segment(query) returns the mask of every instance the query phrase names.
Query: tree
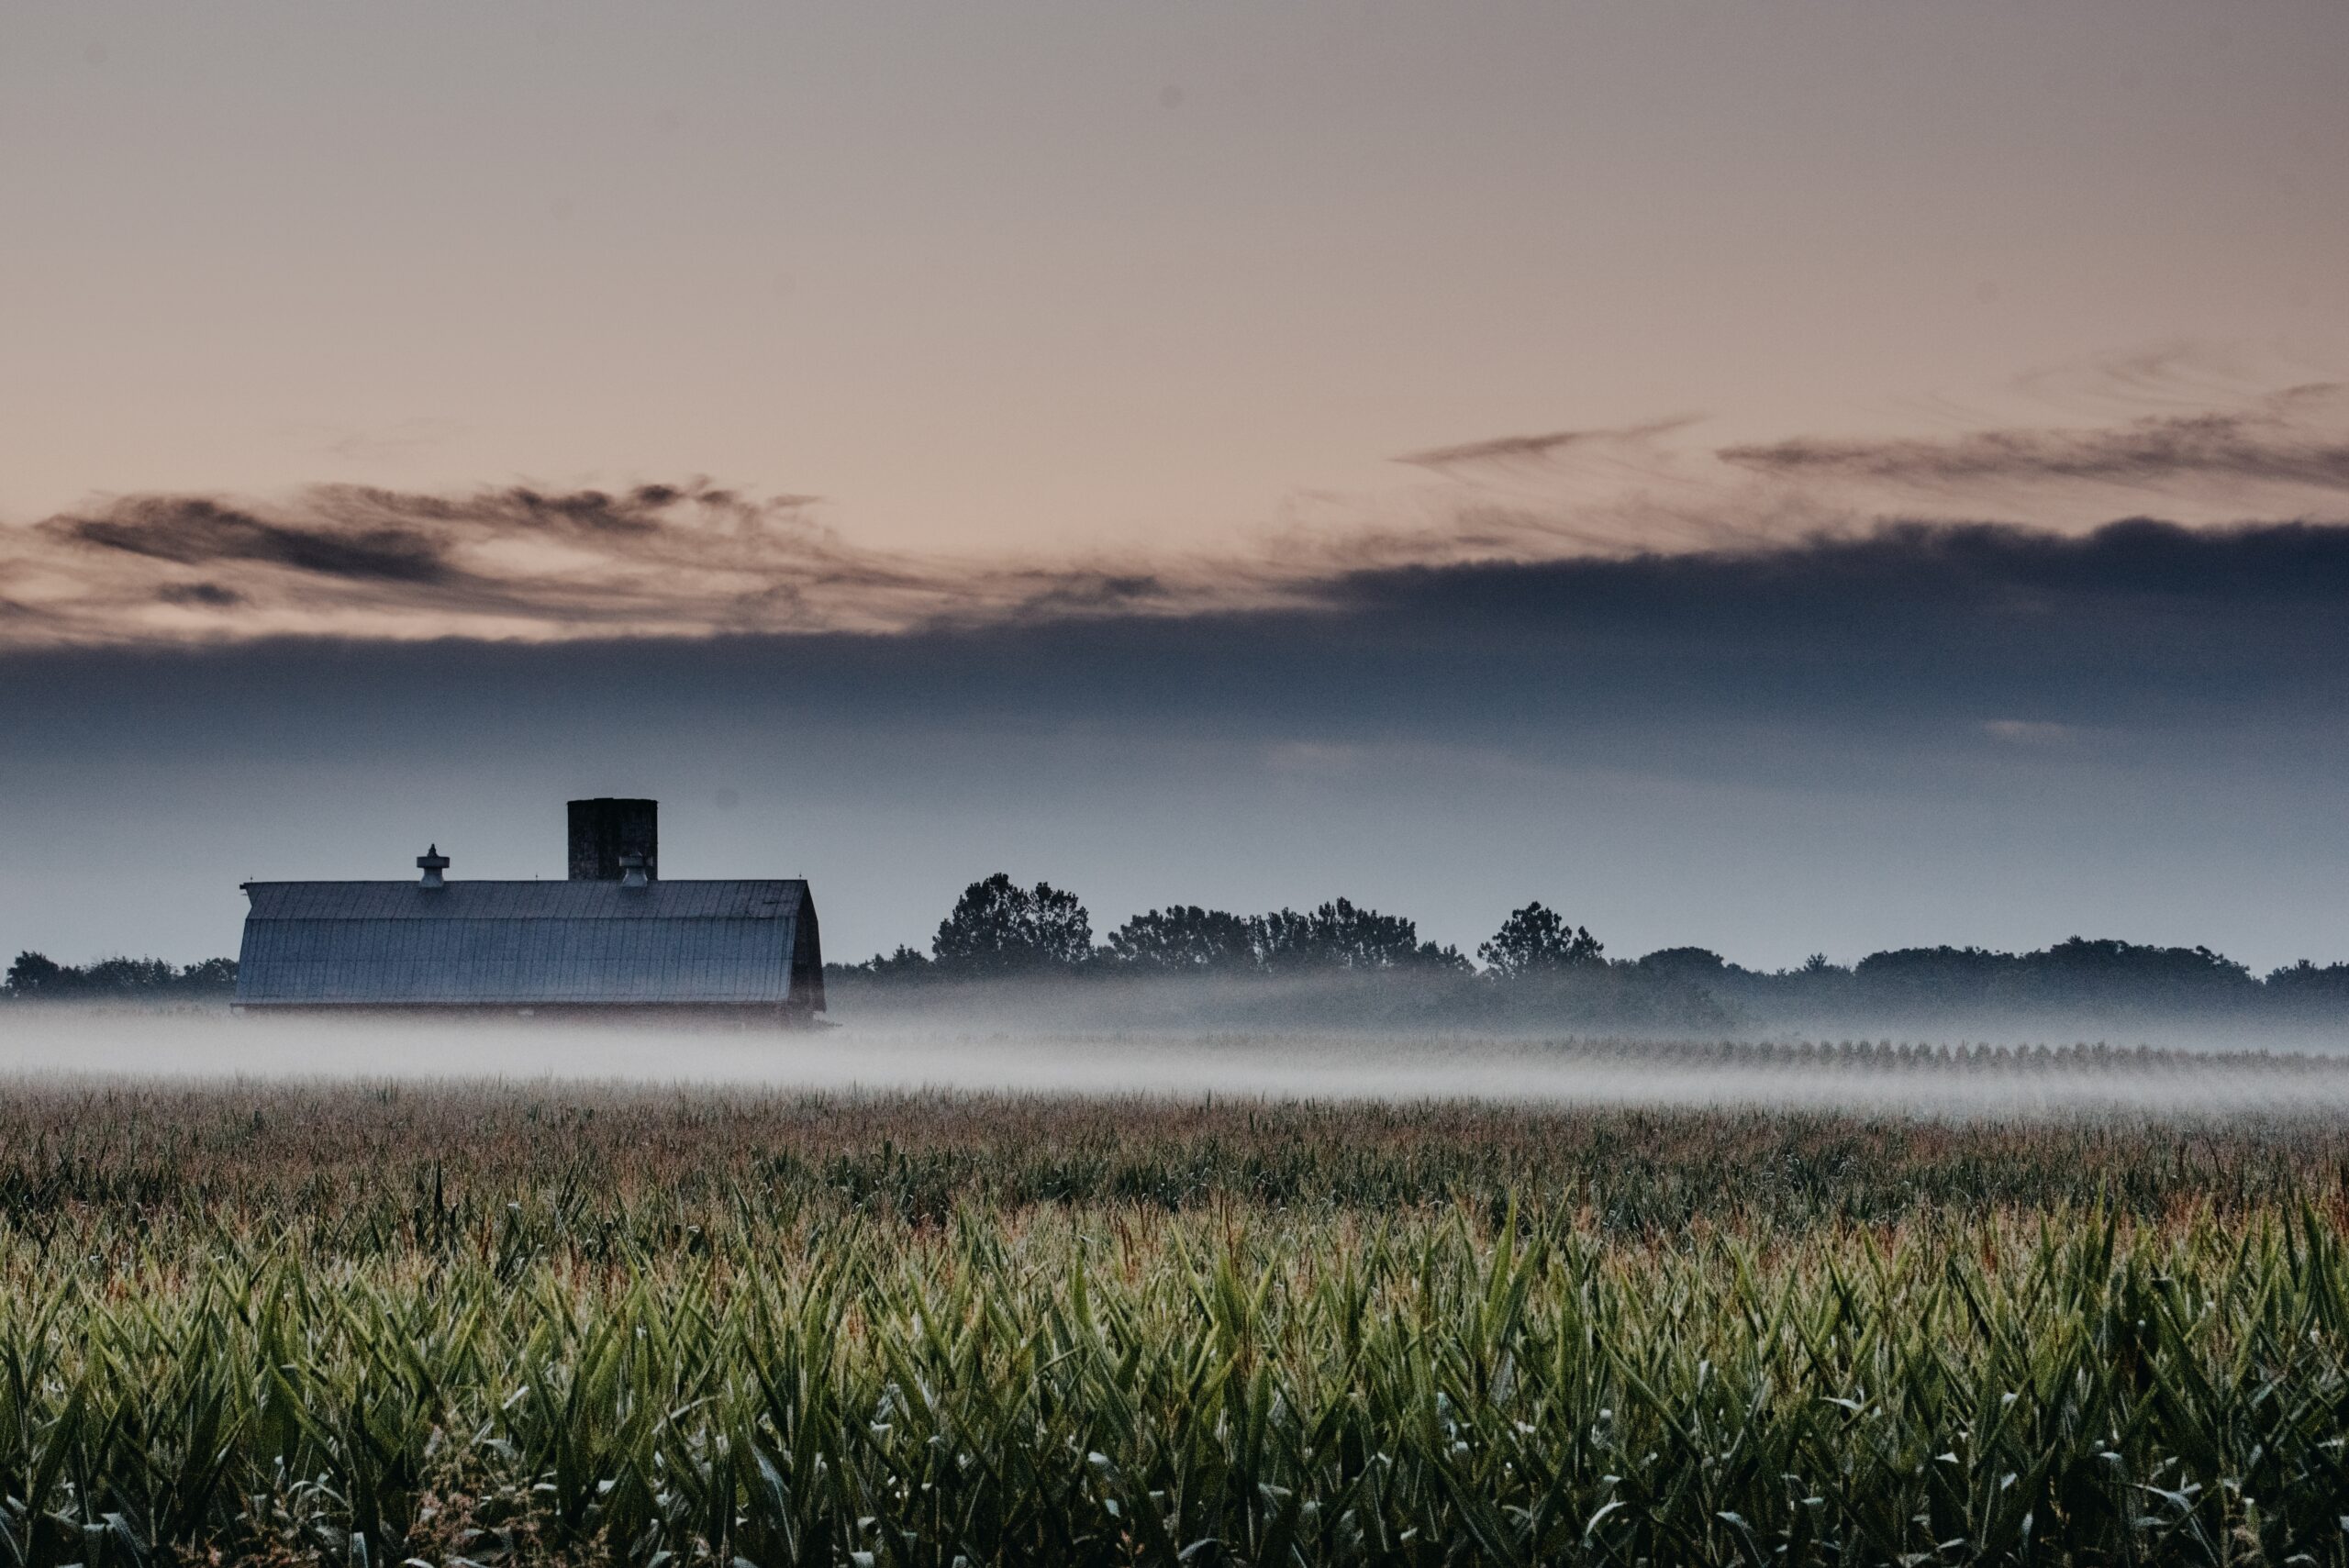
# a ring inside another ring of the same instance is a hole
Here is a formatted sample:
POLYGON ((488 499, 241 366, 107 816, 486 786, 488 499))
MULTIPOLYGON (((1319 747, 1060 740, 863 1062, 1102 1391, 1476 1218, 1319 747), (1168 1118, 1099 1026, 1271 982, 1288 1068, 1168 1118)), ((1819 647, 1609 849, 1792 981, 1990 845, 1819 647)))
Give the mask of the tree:
POLYGON ((1854 985, 1871 1003, 1909 1007, 1990 1006, 2013 991, 2025 963, 2012 954, 1973 946, 1943 946, 1879 951, 1866 955, 1854 966, 1854 985))
POLYGON ((1943 1008, 1994 1006, 2162 1006, 2243 998, 2256 993, 2259 984, 2244 965, 2205 948, 2164 948, 2075 937, 2046 949, 2020 955, 1976 947, 1910 948, 1870 953, 1853 971, 1856 989, 1870 1004, 1943 1008))
POLYGON ((1417 965, 1422 962, 1441 962, 1444 950, 1423 946, 1418 941, 1415 921, 1354 906, 1342 896, 1303 914, 1287 908, 1257 918, 1253 923, 1258 962, 1269 971, 1324 968, 1378 970, 1417 965))
POLYGON ((1586 929, 1570 926, 1561 916, 1536 901, 1512 912, 1493 938, 1477 948, 1477 955, 1498 979, 1514 979, 1602 963, 1604 948, 1586 929))
POLYGON ((151 958, 117 957, 99 960, 80 969, 78 989, 99 995, 127 996, 171 990, 178 975, 168 962, 151 958))
POLYGON ((1733 969, 1720 954, 1710 950, 1692 945, 1656 950, 1636 961, 1636 965, 1642 972, 1666 977, 1698 982, 1721 979, 1733 969))
POLYGON ((238 969, 237 960, 223 957, 206 960, 178 969, 164 960, 115 956, 81 966, 61 964, 36 951, 21 951, 0 983, 0 995, 21 997, 39 995, 52 999, 154 996, 217 996, 233 991, 238 969))
POLYGON ((931 949, 941 971, 972 976, 1027 973, 1076 966, 1091 955, 1090 917, 1075 895, 1040 882, 1030 889, 1014 884, 1007 873, 999 873, 969 885, 939 928, 931 949))
POLYGON ((1225 911, 1176 905, 1134 916, 1106 938, 1108 956, 1120 965, 1164 973, 1230 972, 1254 969, 1256 962, 1254 921, 1225 911))
POLYGON ((222 957, 206 960, 186 966, 178 977, 184 987, 200 992, 228 993, 234 990, 238 969, 238 960, 222 957))
POLYGON ((1417 966, 1428 970, 1458 973, 1474 973, 1475 964, 1453 945, 1427 942, 1419 945, 1411 962, 1417 966))
POLYGON ((918 981, 934 968, 929 956, 901 942, 892 953, 876 953, 873 958, 858 963, 827 963, 827 977, 862 976, 886 982, 918 981))
POLYGON ((2332 994, 2349 996, 2349 963, 2336 963, 2321 967, 2303 958, 2291 965, 2278 968, 2269 973, 2264 984, 2272 991, 2310 995, 2332 994))
POLYGON ((37 994, 54 984, 67 973, 66 968, 39 952, 24 951, 17 955, 0 985, 12 996, 24 996, 37 994))
POLYGON ((2247 966, 2203 946, 2162 948, 2111 940, 2091 940, 2076 936, 2022 959, 2034 990, 2053 1000, 2087 1002, 2125 998, 2143 1004, 2177 1004, 2243 995, 2256 985, 2247 966))
POLYGON ((2321 967, 2304 958, 2291 966, 2276 969, 2266 977, 2265 991, 2276 1006, 2286 1010, 2317 1016, 2338 1016, 2338 1010, 2349 1002, 2349 963, 2335 963, 2321 967))

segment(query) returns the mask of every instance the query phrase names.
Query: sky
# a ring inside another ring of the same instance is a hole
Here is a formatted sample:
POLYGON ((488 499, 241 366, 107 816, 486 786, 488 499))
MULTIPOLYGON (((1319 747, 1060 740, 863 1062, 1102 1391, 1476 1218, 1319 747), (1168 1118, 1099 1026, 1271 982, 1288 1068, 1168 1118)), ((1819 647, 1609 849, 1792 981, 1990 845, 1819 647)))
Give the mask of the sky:
POLYGON ((2349 11, 2329 0, 2028 4, 908 5, 131 6, 98 0, 0 13, 0 948, 194 958, 234 950, 243 877, 403 876, 429 840, 475 876, 557 874, 568 795, 659 795, 666 875, 809 874, 835 958, 923 940, 963 882, 999 869, 1077 888, 1100 929, 1170 899, 1259 909, 1348 894, 1470 947, 1528 897, 1559 905, 1621 955, 1695 941, 1761 967, 1924 941, 2030 947, 2076 933, 2210 944, 2257 964, 2349 958, 2349 847, 2338 784, 2349 738, 2349 11))

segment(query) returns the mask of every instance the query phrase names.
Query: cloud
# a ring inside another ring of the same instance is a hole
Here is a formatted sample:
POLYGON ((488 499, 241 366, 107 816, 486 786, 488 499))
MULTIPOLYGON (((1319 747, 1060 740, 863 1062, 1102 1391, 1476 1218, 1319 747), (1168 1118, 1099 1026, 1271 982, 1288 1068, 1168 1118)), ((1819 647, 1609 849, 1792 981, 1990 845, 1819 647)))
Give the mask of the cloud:
POLYGON ((2003 526, 1907 524, 1765 549, 1381 568, 1330 575, 1308 600, 1169 614, 1091 613, 940 620, 907 628, 505 643, 301 638, 213 647, 17 651, 11 683, 22 734, 72 726, 138 691, 174 711, 210 714, 234 700, 175 688, 179 678, 245 686, 271 711, 313 714, 348 700, 386 733, 398 690, 414 694, 420 726, 462 691, 484 712, 575 711, 565 693, 600 693, 597 709, 691 728, 929 733, 957 727, 1007 737, 1074 727, 1106 736, 1191 737, 1271 748, 1288 766, 1319 770, 1398 742, 1609 758, 1707 753, 1717 765, 1748 766, 1800 733, 1876 737, 1888 748, 2060 751, 2059 738, 2158 747, 2247 725, 2326 745, 2349 736, 2349 526, 2289 524, 2208 530, 2132 520, 2073 537, 2003 526))
POLYGON ((1932 406, 1932 433, 1871 437, 1807 435, 1774 440, 1705 444, 1695 418, 1495 439, 1432 449, 1398 458, 1443 482, 1419 497, 1431 513, 1451 504, 1463 533, 1491 553, 1515 556, 1770 546, 1824 532, 1862 533, 1887 520, 1997 521, 2076 533, 2137 513, 2204 526, 2264 518, 2349 517, 2349 384, 2302 381, 2273 390, 2243 389, 2203 354, 2171 350, 2092 364, 2068 378, 2032 377, 2021 395, 2065 418, 2025 423, 1986 421, 1951 405, 1932 406), (2096 423, 2077 423, 2082 412, 2106 416, 2096 423))
POLYGON ((452 494, 322 484, 272 502, 195 495, 129 495, 0 534, 0 580, 17 586, 16 640, 129 644, 309 634, 410 639, 451 636, 537 639, 879 629, 1003 617, 1130 613, 1184 602, 1185 585, 1159 572, 1130 567, 933 558, 851 546, 810 517, 819 498, 793 493, 758 497, 698 481, 611 490, 513 486, 452 494))
MULTIPOLYGON (((2349 492, 2349 437, 2334 438, 2306 432, 2278 411, 2143 418, 2116 429, 2006 430, 1975 433, 1943 440, 1794 440, 1720 449, 1716 455, 1733 466, 1787 476, 1847 476, 1941 487, 1972 485, 1982 482, 2083 481, 2105 484, 2156 485, 2184 478, 2203 482, 2245 481, 2349 492)), ((2341 402, 2341 386, 2298 388, 2288 400, 2301 410, 2341 402)))
POLYGON ((410 528, 389 527, 347 529, 271 522, 202 497, 139 497, 120 504, 102 517, 51 519, 46 530, 72 541, 182 565, 206 566, 222 562, 259 562, 320 577, 440 587, 454 577, 437 540, 410 528))
MULTIPOLYGON (((1944 436, 1868 439, 1809 437, 1720 447, 1709 455, 1718 469, 1748 481, 1754 494, 1799 498, 1808 506, 1831 505, 1861 520, 1898 515, 1990 518, 2065 529, 2094 527, 2115 517, 2157 509, 2171 520, 2207 524, 2271 517, 2341 518, 2349 515, 2349 386, 2324 381, 2245 397, 2234 406, 2147 414, 2094 426, 2025 426, 1963 430, 1944 436)), ((2146 362, 2114 382, 2139 401, 2152 401, 2164 387, 2181 394, 2194 384, 2162 364, 2146 362)))
MULTIPOLYGON (((2349 390, 2327 381, 2239 396, 2227 407, 2138 413, 2100 425, 1994 426, 1879 439, 1815 436, 1707 446, 1690 418, 1490 439, 1425 449, 1397 459, 1421 475, 1395 492, 1312 498, 1291 525, 1220 554, 1128 550, 1089 559, 886 550, 853 543, 822 522, 823 498, 688 480, 614 489, 513 485, 447 492, 325 484, 276 498, 146 494, 108 498, 27 527, 0 528, 0 646, 183 644, 287 636, 548 640, 753 635, 919 634, 930 629, 1342 609, 1371 575, 1496 564, 1747 556, 1786 562, 1794 548, 1842 540, 1856 553, 1801 556, 1807 570, 1852 569, 1892 539, 1960 573, 1989 546, 1971 524, 2010 526, 1998 549, 2077 572, 2147 573, 2170 561, 2220 573, 2243 569, 2252 553, 2301 549, 2288 533, 2239 538, 2219 562, 2202 560, 2191 531, 2103 532, 2113 519, 2150 515, 2206 528, 2260 518, 2342 519, 2349 510, 2349 390), (2051 541, 2091 536, 2103 542, 2087 555, 2064 555, 2051 541)), ((2167 361, 2131 364, 2106 378, 2141 401, 2164 385, 2206 391, 2167 361)))
POLYGON ((1697 423, 1693 417, 1683 417, 1612 428, 1572 429, 1540 434, 1507 436, 1428 449, 1397 456, 1395 462, 1450 473, 1470 472, 1530 462, 1549 462, 1568 450, 1643 449, 1655 439, 1697 423))
POLYGON ((242 603, 242 596, 234 591, 208 582, 166 584, 157 591, 158 598, 167 604, 223 608, 242 603))

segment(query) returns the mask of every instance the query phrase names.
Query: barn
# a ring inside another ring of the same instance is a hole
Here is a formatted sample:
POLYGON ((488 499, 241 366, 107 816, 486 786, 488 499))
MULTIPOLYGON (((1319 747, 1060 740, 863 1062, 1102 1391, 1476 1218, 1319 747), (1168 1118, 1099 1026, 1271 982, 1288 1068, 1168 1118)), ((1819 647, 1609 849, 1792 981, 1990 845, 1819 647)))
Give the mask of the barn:
POLYGON ((807 882, 799 880, 664 881, 658 876, 657 802, 601 798, 570 802, 567 879, 468 882, 447 875, 452 862, 434 846, 416 861, 421 874, 408 881, 250 882, 235 1001, 242 1009, 608 1016, 684 1015, 806 1024, 825 1008, 818 923, 807 882))

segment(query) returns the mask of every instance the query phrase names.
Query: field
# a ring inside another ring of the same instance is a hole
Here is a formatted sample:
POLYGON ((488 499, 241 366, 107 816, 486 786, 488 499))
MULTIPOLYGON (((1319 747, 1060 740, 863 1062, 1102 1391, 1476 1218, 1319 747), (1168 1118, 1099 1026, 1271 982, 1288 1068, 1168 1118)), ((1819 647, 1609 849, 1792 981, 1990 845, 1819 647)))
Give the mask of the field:
POLYGON ((2332 1114, 1932 1121, 1817 1112, 1355 1104, 407 1084, 136 1086, 25 1081, 0 1092, 0 1548, 9 1562, 2332 1562, 2349 1560, 2349 1123, 2332 1114))

